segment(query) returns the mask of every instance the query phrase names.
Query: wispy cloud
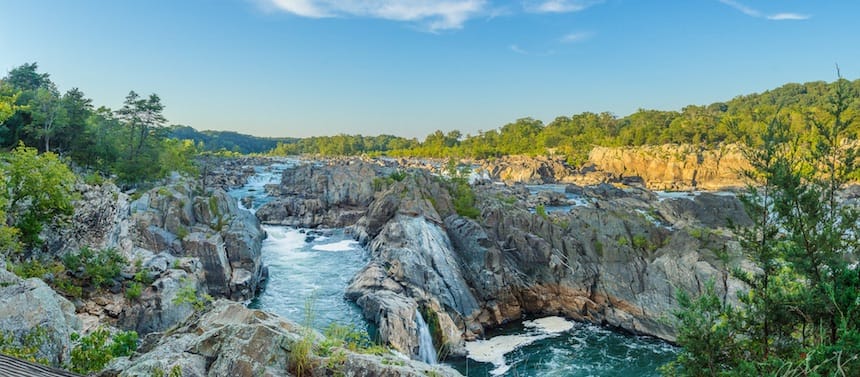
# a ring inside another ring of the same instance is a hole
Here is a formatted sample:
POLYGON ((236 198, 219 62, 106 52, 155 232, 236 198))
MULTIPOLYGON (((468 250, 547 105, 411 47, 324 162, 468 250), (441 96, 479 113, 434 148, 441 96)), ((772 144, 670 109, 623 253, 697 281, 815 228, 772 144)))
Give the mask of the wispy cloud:
POLYGON ((515 44, 513 44, 509 46, 509 49, 514 52, 520 54, 526 55, 530 54, 525 50, 521 48, 517 45, 515 44))
POLYGON ((805 20, 810 18, 812 16, 795 13, 785 13, 765 14, 758 10, 745 5, 735 0, 719 0, 720 2, 737 10, 751 17, 762 18, 779 21, 784 20, 805 20))
POLYGON ((278 9, 300 16, 314 18, 337 17, 360 17, 377 18, 395 21, 415 22, 425 27, 430 31, 435 31, 459 29, 469 20, 486 12, 488 0, 265 0, 278 9))
POLYGON ((537 13, 565 13, 582 11, 594 5, 600 4, 604 0, 529 0, 524 3, 524 9, 527 11, 537 13))
POLYGON ((575 32, 564 35, 561 39, 560 37, 560 42, 565 43, 575 43, 585 41, 593 37, 595 33, 589 32, 575 32))
POLYGON ((791 13, 778 13, 766 17, 771 20, 807 20, 812 16, 803 14, 791 13))

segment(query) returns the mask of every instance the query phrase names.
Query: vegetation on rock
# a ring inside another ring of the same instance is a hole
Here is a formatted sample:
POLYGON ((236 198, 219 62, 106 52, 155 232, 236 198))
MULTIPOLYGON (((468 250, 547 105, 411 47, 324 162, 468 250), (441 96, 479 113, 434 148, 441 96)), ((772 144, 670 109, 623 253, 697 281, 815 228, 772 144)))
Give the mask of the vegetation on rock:
POLYGON ((682 308, 678 314, 680 334, 677 342, 684 348, 677 361, 663 368, 667 375, 689 376, 802 375, 809 376, 860 375, 860 276, 856 261, 859 211, 836 197, 858 170, 855 161, 858 151, 856 144, 848 142, 854 131, 852 107, 858 97, 846 80, 839 80, 833 87, 826 113, 811 114, 807 119, 808 134, 800 136, 788 116, 777 115, 765 125, 761 140, 747 139, 747 155, 755 170, 746 173, 753 183, 743 201, 755 226, 738 231, 740 242, 748 257, 758 268, 752 271, 736 269, 733 274, 749 284, 749 290, 740 295, 741 307, 728 306, 714 292, 712 283, 701 297, 694 300, 682 294, 679 298, 682 308))

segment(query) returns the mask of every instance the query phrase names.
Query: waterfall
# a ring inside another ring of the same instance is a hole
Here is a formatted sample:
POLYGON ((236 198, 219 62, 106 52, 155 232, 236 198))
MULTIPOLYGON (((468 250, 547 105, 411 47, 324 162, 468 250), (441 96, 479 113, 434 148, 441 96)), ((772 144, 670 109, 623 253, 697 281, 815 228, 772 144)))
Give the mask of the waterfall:
POLYGON ((433 343, 432 337, 428 326, 419 310, 416 309, 416 322, 418 329, 418 342, 419 346, 418 351, 418 358, 419 360, 428 364, 435 364, 437 361, 437 355, 433 343))

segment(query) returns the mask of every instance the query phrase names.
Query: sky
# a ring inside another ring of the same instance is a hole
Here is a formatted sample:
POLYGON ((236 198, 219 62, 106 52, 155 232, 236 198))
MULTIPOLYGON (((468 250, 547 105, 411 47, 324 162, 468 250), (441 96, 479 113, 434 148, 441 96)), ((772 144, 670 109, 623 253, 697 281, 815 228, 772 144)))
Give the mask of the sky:
POLYGON ((166 107, 165 114, 171 124, 185 124, 200 130, 231 130, 260 136, 285 137, 345 134, 391 134, 422 139, 435 130, 459 130, 468 135, 492 129, 526 116, 550 122, 557 116, 607 111, 621 117, 640 109, 678 110, 689 104, 701 105, 772 89, 789 82, 834 81, 838 63, 843 77, 854 80, 860 76, 859 22, 860 2, 852 0, 459 0, 0 0, 0 76, 22 63, 37 62, 63 91, 77 86, 98 104, 118 109, 130 89, 142 94, 157 93, 166 107))

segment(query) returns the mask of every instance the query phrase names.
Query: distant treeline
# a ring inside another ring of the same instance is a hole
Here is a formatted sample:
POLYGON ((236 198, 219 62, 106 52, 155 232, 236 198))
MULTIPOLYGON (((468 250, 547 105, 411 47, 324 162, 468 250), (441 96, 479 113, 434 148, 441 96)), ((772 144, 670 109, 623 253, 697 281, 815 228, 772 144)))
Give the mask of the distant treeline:
MULTIPOLYGON (((763 93, 739 96, 727 102, 718 102, 705 106, 689 105, 680 111, 640 110, 623 118, 609 113, 597 113, 587 112, 570 116, 560 116, 548 124, 531 118, 523 118, 494 130, 479 132, 475 135, 465 135, 459 131, 444 132, 439 130, 425 137, 424 141, 386 135, 371 137, 356 135, 342 135, 301 139, 279 143, 271 153, 277 155, 314 154, 331 155, 382 154, 392 156, 489 158, 515 154, 539 155, 553 154, 566 156, 570 163, 577 165, 585 161, 590 150, 595 146, 634 146, 682 143, 711 146, 741 141, 756 143, 765 125, 778 114, 788 126, 802 135, 813 132, 808 120, 823 116, 835 84, 819 81, 802 84, 791 83, 763 93)), ((860 105, 860 101, 854 99, 849 107, 849 115, 856 113, 860 105)), ((854 93, 860 92, 860 80, 850 82, 849 88, 854 93)))
POLYGON ((231 131, 198 131, 191 127, 179 125, 171 125, 168 133, 169 137, 181 140, 191 140, 198 145, 202 144, 205 151, 226 151, 247 154, 265 153, 271 151, 280 143, 295 143, 298 139, 292 138, 266 138, 243 134, 231 131))

